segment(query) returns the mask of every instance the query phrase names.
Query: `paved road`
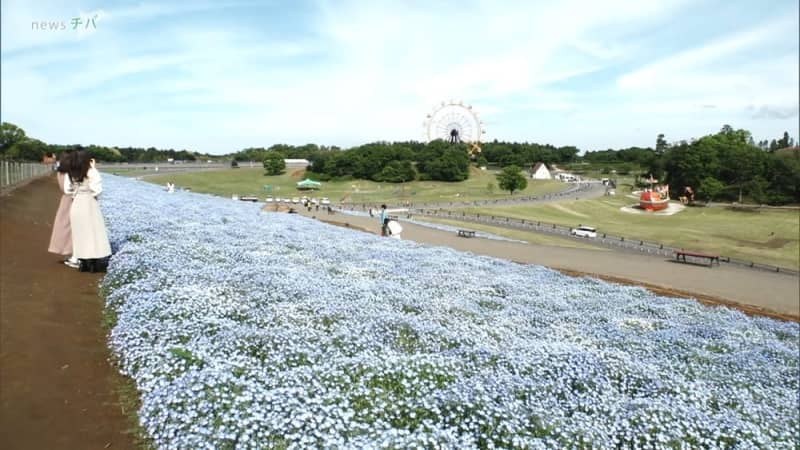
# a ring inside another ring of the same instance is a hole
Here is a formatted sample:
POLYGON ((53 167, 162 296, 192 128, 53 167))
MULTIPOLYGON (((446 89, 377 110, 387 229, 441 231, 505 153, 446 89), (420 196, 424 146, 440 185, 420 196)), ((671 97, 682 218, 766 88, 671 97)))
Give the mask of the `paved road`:
MULTIPOLYGON (((680 293, 690 293, 702 299, 715 300, 722 303, 731 302, 748 311, 764 310, 786 318, 800 319, 800 276, 757 271, 732 266, 712 267, 678 263, 667 257, 662 258, 603 249, 579 249, 475 238, 460 238, 454 233, 404 222, 403 238, 426 244, 445 246, 478 254, 492 256, 523 263, 537 264, 565 271, 593 274, 603 277, 624 280, 680 293)), ((309 213, 303 210, 302 214, 323 220, 344 223, 379 234, 378 219, 337 213, 331 216, 321 211, 309 213)))

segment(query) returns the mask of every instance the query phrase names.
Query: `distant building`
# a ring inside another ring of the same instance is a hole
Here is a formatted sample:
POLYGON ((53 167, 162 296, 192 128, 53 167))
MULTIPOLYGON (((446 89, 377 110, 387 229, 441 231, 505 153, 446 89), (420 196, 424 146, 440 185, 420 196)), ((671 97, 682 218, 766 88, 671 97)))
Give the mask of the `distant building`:
POLYGON ((543 162, 537 162, 531 170, 530 175, 532 179, 537 179, 548 180, 553 179, 549 169, 547 167, 543 162))
POLYGON ((311 163, 306 159, 284 159, 284 161, 287 167, 307 168, 306 167, 311 163))

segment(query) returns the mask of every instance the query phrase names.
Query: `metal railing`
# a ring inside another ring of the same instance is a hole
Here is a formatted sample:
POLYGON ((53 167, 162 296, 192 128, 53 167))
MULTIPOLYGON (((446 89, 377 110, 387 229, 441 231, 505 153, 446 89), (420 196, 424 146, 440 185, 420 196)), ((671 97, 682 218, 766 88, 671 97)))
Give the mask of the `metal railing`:
POLYGON ((2 160, 0 163, 0 189, 4 189, 13 186, 30 179, 52 173, 52 165, 39 163, 19 162, 2 160))
MULTIPOLYGON (((464 212, 439 209, 413 209, 407 214, 441 218, 503 227, 558 235, 586 242, 586 238, 572 236, 570 227, 535 220, 511 218, 503 216, 482 214, 469 214, 464 212)), ((602 233, 598 233, 597 237, 587 241, 593 244, 643 253, 655 256, 672 257, 676 251, 683 250, 663 244, 602 233)), ((800 274, 798 270, 734 258, 720 255, 720 262, 738 266, 792 275, 796 276, 800 274)))
MULTIPOLYGON (((410 218, 415 215, 427 216, 503 227, 515 229, 559 235, 563 237, 586 241, 585 238, 573 236, 570 227, 535 220, 511 218, 497 215, 468 213, 453 209, 473 206, 492 205, 504 203, 524 203, 553 201, 576 195, 585 195, 604 186, 593 183, 582 182, 574 185, 563 191, 549 194, 494 200, 481 200, 469 202, 452 202, 428 204, 404 205, 407 209, 406 217, 410 218)), ((611 235, 599 232, 597 238, 591 239, 590 243, 607 247, 615 248, 663 257, 672 257, 676 251, 684 250, 659 243, 611 235)), ((720 262, 742 267, 792 275, 800 275, 798 270, 720 255, 720 262)), ((370 203, 352 204, 339 205, 344 209, 367 211, 371 208, 377 208, 377 204, 370 203)))
MULTIPOLYGON (((572 227, 534 220, 513 218, 504 216, 485 214, 472 214, 461 211, 438 208, 409 208, 406 212, 398 216, 409 218, 416 216, 424 216, 503 227, 507 228, 558 235, 565 238, 578 240, 592 244, 656 256, 672 258, 676 252, 683 249, 659 243, 613 235, 599 232, 596 238, 590 239, 571 235, 572 227)), ((794 269, 761 263, 720 255, 719 262, 743 267, 797 276, 800 275, 800 271, 794 269)), ((364 204, 362 205, 341 205, 343 209, 367 211, 372 205, 364 204)))

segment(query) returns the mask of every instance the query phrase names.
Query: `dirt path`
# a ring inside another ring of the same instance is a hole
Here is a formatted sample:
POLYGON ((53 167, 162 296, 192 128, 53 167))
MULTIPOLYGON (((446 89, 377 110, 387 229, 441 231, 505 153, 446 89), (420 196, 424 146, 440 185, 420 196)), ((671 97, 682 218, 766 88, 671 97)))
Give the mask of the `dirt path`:
POLYGON ((47 253, 52 221, 59 199, 54 177, 44 177, 0 197, 0 447, 7 449, 119 449, 137 448, 132 435, 127 432, 130 424, 122 412, 115 392, 123 380, 107 361, 109 353, 101 323, 103 304, 97 293, 98 274, 80 273, 63 265, 59 256, 47 253))
MULTIPOLYGON (((593 276, 611 281, 642 285, 664 295, 683 296, 692 296, 705 303, 722 304, 735 307, 748 313, 755 313, 788 320, 800 321, 800 277, 729 266, 713 267, 677 263, 672 260, 645 255, 602 249, 598 250, 560 247, 475 238, 470 239, 457 237, 455 233, 443 231, 403 222, 403 238, 426 244, 448 246, 459 250, 511 260, 517 262, 543 265, 569 274, 593 276)), ((379 233, 378 219, 340 213, 329 215, 321 211, 310 213, 299 207, 301 214, 318 218, 325 221, 347 224, 351 227, 379 233)))

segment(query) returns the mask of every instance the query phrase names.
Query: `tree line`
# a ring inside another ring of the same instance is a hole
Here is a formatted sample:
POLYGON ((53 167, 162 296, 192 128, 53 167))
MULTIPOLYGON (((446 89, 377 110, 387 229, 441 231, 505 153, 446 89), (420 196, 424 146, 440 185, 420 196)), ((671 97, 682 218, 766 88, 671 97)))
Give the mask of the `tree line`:
POLYGON ((779 139, 772 139, 776 144, 755 143, 749 131, 725 125, 719 132, 688 141, 683 140, 669 144, 662 133, 657 136, 655 148, 632 147, 627 149, 587 152, 582 158, 584 162, 627 168, 617 172, 621 174, 631 167, 639 167, 635 175, 646 177, 651 176, 668 184, 671 192, 681 195, 687 186, 707 200, 743 201, 747 197, 750 201, 761 204, 779 204, 800 203, 800 150, 793 146, 794 140, 786 133, 779 139))
MULTIPOLYGON (((335 147, 327 147, 310 144, 295 146, 281 144, 266 148, 249 148, 233 154, 234 161, 263 161, 266 173, 273 175, 281 172, 275 158, 269 158, 270 154, 276 153, 288 158, 303 158, 309 160, 309 175, 323 181, 348 178, 365 179, 381 182, 403 182, 415 180, 460 181, 468 179, 470 162, 467 144, 453 144, 440 140, 435 140, 428 143, 414 141, 396 142, 373 142, 345 150, 335 147)), ((551 163, 563 163, 575 160, 579 149, 575 147, 557 147, 532 143, 518 143, 495 141, 482 144, 482 152, 475 162, 479 167, 492 163, 505 167, 510 165, 527 166, 539 161, 551 163)))
POLYGON ((220 157, 184 150, 165 149, 129 147, 112 147, 93 145, 84 146, 80 145, 49 144, 37 139, 28 136, 23 129, 11 123, 3 122, 0 126, 0 158, 4 159, 34 161, 41 161, 45 155, 52 154, 59 155, 64 151, 69 149, 88 150, 97 160, 107 162, 165 162, 169 159, 187 161, 216 159, 220 157))
POLYGON ((462 181, 468 178, 470 161, 465 144, 449 144, 439 139, 428 143, 410 142, 389 143, 385 142, 371 143, 355 147, 345 151, 322 153, 312 156, 309 171, 324 180, 349 177, 384 182, 403 182, 417 180, 462 181))
POLYGON ((282 144, 274 145, 268 148, 248 148, 231 155, 234 161, 262 161, 267 175, 276 175, 282 173, 285 166, 278 161, 282 158, 308 160, 307 176, 324 181, 335 179, 367 179, 380 182, 394 182, 398 183, 416 180, 464 181, 469 175, 469 161, 466 144, 451 144, 438 140, 426 144, 414 141, 400 142, 374 142, 344 150, 334 146, 329 147, 312 144, 297 146, 282 144))
POLYGON ((504 142, 495 140, 493 141, 481 144, 482 149, 481 156, 488 162, 503 167, 514 165, 521 167, 527 167, 539 162, 543 162, 549 165, 556 164, 564 164, 576 161, 578 158, 579 148, 572 146, 567 146, 557 147, 547 144, 508 142, 504 142))
MULTIPOLYGON (((492 164, 502 167, 516 166, 524 169, 540 161, 550 164, 588 163, 594 165, 605 165, 604 172, 609 172, 609 167, 619 168, 618 174, 633 172, 636 176, 653 177, 667 183, 673 193, 682 193, 687 186, 708 200, 744 200, 745 195, 751 201, 770 204, 800 203, 800 154, 787 132, 780 138, 755 142, 750 132, 725 125, 718 133, 691 140, 668 143, 663 133, 657 136, 655 147, 635 147, 590 151, 579 157, 577 147, 494 141, 482 144, 482 152, 474 163, 480 166, 492 164)), ((0 128, 0 158, 41 161, 46 153, 59 154, 70 147, 90 150, 98 160, 110 162, 156 162, 170 159, 192 161, 199 159, 246 161, 262 161, 268 174, 282 173, 285 166, 277 160, 284 158, 307 159, 309 175, 323 181, 344 178, 367 179, 382 182, 403 182, 415 180, 459 181, 468 179, 470 162, 467 144, 452 144, 439 140, 426 143, 414 141, 369 143, 344 150, 335 146, 277 144, 267 148, 247 148, 221 157, 183 150, 149 148, 53 145, 28 137, 22 129, 10 123, 1 123, 0 128)))

